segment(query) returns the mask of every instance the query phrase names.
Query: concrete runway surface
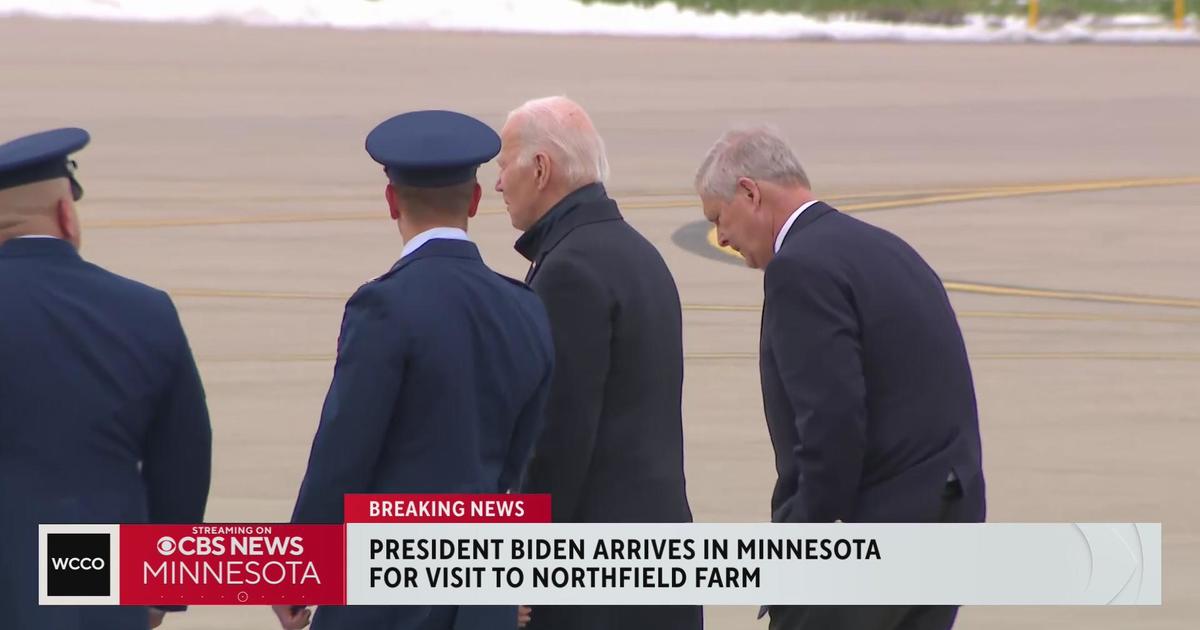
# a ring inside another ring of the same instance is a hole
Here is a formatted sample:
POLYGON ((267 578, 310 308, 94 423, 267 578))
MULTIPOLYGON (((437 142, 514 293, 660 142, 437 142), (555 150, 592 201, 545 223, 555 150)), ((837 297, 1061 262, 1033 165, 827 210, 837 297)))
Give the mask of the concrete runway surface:
MULTIPOLYGON (((215 432, 215 472, 207 519, 214 521, 278 521, 289 516, 331 371, 342 302, 359 284, 386 270, 402 248, 381 196, 385 178, 361 147, 373 124, 399 111, 433 107, 461 109, 499 127, 507 111, 528 98, 564 92, 588 106, 610 147, 613 191, 629 220, 660 248, 676 276, 685 304, 687 469, 691 499, 698 521, 766 521, 773 470, 754 361, 762 278, 707 245, 699 209, 689 192, 692 174, 710 143, 729 123, 774 122, 791 137, 820 194, 911 241, 950 284, 972 357, 980 406, 992 521, 1162 521, 1164 526, 1163 608, 969 608, 959 617, 961 629, 1187 629, 1200 624, 1200 505, 1194 453, 1200 441, 1200 222, 1196 198, 1200 190, 1200 82, 1194 81, 1195 50, 1181 47, 848 44, 545 37, 62 22, 0 19, 0 138, 54 126, 81 125, 93 131, 93 144, 77 156, 84 187, 85 257, 173 293, 182 312, 208 391, 215 432)), ((525 272, 489 166, 481 172, 489 191, 472 231, 490 265, 513 276, 525 272)), ((164 628, 277 628, 267 609, 196 608, 170 617, 164 628)), ((710 629, 766 628, 750 608, 709 608, 710 629)))

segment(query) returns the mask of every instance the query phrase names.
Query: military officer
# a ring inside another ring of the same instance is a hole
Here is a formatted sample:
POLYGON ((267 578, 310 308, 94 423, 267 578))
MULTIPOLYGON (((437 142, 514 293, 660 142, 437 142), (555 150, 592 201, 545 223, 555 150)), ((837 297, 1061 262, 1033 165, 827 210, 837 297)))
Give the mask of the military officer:
MULTIPOLYGON (((537 297, 525 285, 490 271, 466 233, 469 218, 475 217, 482 194, 475 170, 500 152, 499 136, 481 121, 450 111, 423 111, 401 114, 380 124, 367 136, 366 149, 387 173, 386 201, 405 243, 399 260, 388 272, 361 287, 346 303, 334 373, 292 519, 301 523, 341 523, 344 493, 500 493, 517 486, 541 425, 553 364, 553 350, 546 312, 537 297)), ((320 607, 312 621, 318 630, 370 628, 403 630, 492 629, 517 626, 517 607, 356 607, 320 607)), ((309 612, 297 607, 275 607, 284 628, 304 627, 309 612)))
POLYGON ((0 607, 5 627, 68 630, 91 628, 143 628, 161 623, 163 610, 140 607, 102 607, 38 606, 38 523, 196 523, 203 519, 210 481, 211 429, 201 380, 174 305, 166 293, 112 273, 83 259, 79 253, 81 231, 75 204, 83 196, 69 156, 90 142, 86 130, 71 128, 38 133, 0 145, 0 607))

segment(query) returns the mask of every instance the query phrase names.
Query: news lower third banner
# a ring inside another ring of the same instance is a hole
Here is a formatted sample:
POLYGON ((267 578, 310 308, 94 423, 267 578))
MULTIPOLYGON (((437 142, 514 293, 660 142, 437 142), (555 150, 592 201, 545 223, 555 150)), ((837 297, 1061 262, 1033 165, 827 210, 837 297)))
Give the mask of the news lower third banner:
POLYGON ((343 525, 237 524, 169 525, 40 525, 39 592, 42 605, 445 605, 664 604, 749 605, 773 604, 1161 605, 1162 535, 1159 523, 812 524, 730 523, 641 524, 550 524, 550 498, 544 495, 347 495, 343 525))

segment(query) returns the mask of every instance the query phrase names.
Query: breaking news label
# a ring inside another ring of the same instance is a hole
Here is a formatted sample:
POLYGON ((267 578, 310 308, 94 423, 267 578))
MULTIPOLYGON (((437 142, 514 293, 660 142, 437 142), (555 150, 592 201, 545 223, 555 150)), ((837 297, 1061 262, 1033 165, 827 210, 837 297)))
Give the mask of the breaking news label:
POLYGON ((40 525, 39 598, 42 605, 555 605, 703 604, 707 605, 936 604, 983 605, 1161 605, 1161 523, 818 524, 720 523, 550 523, 550 498, 545 495, 346 495, 344 524, 40 525))

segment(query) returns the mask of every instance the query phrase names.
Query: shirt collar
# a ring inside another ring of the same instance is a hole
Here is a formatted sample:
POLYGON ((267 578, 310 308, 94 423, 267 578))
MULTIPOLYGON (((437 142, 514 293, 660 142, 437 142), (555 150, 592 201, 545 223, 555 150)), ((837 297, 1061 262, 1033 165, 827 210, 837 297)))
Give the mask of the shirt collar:
POLYGON ((782 227, 775 240, 774 247, 774 253, 778 253, 781 248, 786 237, 789 231, 795 222, 804 211, 811 206, 819 202, 819 200, 814 199, 802 205, 792 213, 782 227))
POLYGON ((24 235, 15 237, 15 239, 57 239, 62 240, 57 237, 52 235, 38 234, 33 234, 31 235, 24 235))
POLYGON ((401 255, 402 259, 417 250, 427 242, 434 239, 444 239, 470 241, 469 237, 463 229, 455 227, 435 227, 422 232, 417 235, 405 243, 401 255))
POLYGON ((528 260, 532 261, 536 258, 556 224, 573 209, 584 203, 598 200, 608 196, 602 183, 593 183, 584 186, 570 193, 549 209, 532 227, 519 237, 514 246, 517 251, 528 260))
POLYGON ((55 237, 46 237, 39 234, 32 238, 25 236, 11 238, 0 244, 0 256, 16 256, 20 257, 37 256, 65 256, 76 258, 80 257, 78 251, 71 242, 55 237))

